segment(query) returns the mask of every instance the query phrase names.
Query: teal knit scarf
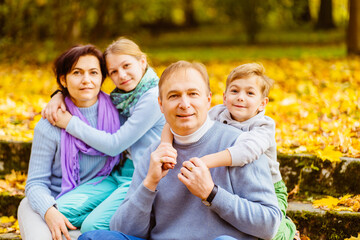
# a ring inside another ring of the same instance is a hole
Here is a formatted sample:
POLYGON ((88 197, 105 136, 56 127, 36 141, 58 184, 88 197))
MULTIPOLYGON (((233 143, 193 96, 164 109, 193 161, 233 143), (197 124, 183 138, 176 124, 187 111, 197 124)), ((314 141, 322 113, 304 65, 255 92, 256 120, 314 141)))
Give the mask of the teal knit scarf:
POLYGON ((116 88, 112 91, 110 95, 112 102, 119 111, 120 114, 124 116, 129 117, 130 115, 130 108, 136 104, 141 96, 147 91, 152 88, 157 86, 159 81, 158 77, 152 68, 148 67, 147 71, 146 72, 138 84, 135 89, 130 92, 126 92, 117 88, 116 88))

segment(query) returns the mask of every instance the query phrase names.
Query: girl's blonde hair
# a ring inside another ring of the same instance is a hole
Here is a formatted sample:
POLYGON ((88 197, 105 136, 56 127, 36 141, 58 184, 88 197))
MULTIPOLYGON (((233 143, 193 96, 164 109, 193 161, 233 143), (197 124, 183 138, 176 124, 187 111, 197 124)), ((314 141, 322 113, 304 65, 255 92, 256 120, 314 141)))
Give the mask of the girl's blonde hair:
POLYGON ((110 44, 107 48, 104 53, 104 57, 106 60, 106 56, 109 54, 129 55, 134 57, 138 60, 140 60, 143 56, 147 57, 145 53, 141 51, 140 47, 134 42, 133 41, 129 39, 124 37, 120 37, 119 39, 110 44))

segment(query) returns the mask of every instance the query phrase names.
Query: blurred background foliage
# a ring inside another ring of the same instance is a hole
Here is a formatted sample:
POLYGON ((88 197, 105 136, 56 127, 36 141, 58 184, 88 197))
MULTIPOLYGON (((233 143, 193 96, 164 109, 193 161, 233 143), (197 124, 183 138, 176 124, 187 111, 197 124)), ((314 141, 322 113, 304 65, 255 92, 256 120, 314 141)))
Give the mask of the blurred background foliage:
POLYGON ((122 35, 131 37, 150 53, 155 61, 171 61, 175 59, 192 59, 205 61, 209 59, 230 60, 242 58, 264 57, 259 53, 254 53, 254 46, 265 47, 264 58, 279 57, 282 53, 287 57, 301 57, 302 47, 308 48, 310 55, 318 51, 321 56, 337 57, 346 55, 346 30, 349 18, 349 1, 355 0, 250 0, 95 0, 77 1, 71 0, 0 0, 0 61, 13 62, 23 61, 39 64, 51 61, 66 48, 79 43, 93 43, 103 49, 113 40, 122 35), (288 51, 283 51, 285 46, 288 51), (270 53, 265 49, 270 48, 270 53))

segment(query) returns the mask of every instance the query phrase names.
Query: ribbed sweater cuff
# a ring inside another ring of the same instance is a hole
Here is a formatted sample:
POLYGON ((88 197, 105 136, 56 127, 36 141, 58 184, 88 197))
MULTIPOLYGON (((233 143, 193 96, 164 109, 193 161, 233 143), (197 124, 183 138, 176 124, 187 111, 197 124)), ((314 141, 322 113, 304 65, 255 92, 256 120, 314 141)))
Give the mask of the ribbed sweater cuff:
POLYGON ((31 189, 30 193, 26 194, 29 196, 27 196, 30 202, 30 204, 35 212, 38 212, 43 219, 45 214, 48 209, 56 204, 56 202, 53 196, 52 196, 47 192, 42 189, 38 188, 39 189, 31 189))

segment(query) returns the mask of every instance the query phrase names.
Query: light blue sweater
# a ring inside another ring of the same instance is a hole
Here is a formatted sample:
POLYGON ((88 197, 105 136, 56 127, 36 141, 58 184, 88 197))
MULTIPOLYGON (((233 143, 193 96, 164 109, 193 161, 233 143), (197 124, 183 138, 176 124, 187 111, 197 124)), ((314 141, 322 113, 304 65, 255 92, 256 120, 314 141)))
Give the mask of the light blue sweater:
POLYGON ((144 186, 142 182, 147 173, 151 152, 157 148, 158 143, 149 148, 144 156, 146 161, 141 161, 135 171, 131 185, 126 198, 113 217, 110 223, 110 229, 123 232, 130 235, 142 238, 162 240, 175 239, 213 239, 221 235, 229 235, 239 239, 254 239, 258 237, 264 239, 271 239, 276 233, 281 220, 281 213, 279 209, 266 158, 262 155, 259 159, 242 167, 221 167, 210 169, 214 183, 218 185, 219 189, 209 208, 205 206, 200 199, 191 194, 184 184, 180 182, 177 176, 184 161, 194 157, 199 157, 223 150, 233 145, 241 131, 230 126, 215 122, 213 126, 195 143, 184 145, 173 143, 178 153, 176 166, 159 183, 155 192, 151 191, 144 186))
MULTIPOLYGON (((61 189, 62 175, 60 154, 61 150, 61 130, 58 128, 52 125, 45 119, 41 119, 35 127, 29 166, 27 182, 25 189, 25 193, 33 210, 38 213, 39 213, 43 219, 46 212, 51 206, 56 205, 55 197, 60 193, 61 189)), ((81 183, 91 180, 103 167, 108 157, 96 156, 91 156, 80 153, 80 179, 81 183)), ((93 127, 97 126, 98 102, 89 108, 79 108, 82 113, 93 127)))
POLYGON ((141 161, 145 149, 153 143, 159 140, 163 126, 165 123, 165 119, 158 104, 158 88, 154 87, 143 94, 135 106, 130 109, 130 117, 126 119, 126 118, 120 115, 121 125, 120 129, 115 133, 112 134, 101 131, 89 126, 83 122, 78 117, 73 116, 67 126, 66 131, 72 135, 80 139, 90 146, 102 152, 111 156, 115 156, 128 149, 134 162, 135 169, 137 167, 138 161, 141 161))

